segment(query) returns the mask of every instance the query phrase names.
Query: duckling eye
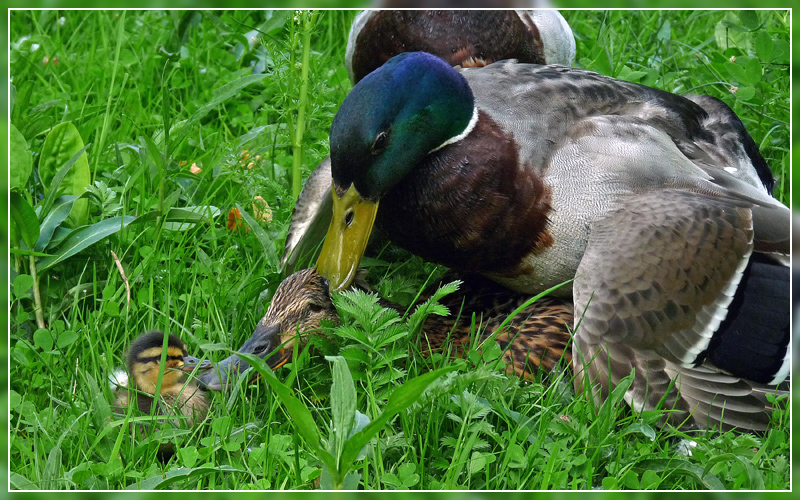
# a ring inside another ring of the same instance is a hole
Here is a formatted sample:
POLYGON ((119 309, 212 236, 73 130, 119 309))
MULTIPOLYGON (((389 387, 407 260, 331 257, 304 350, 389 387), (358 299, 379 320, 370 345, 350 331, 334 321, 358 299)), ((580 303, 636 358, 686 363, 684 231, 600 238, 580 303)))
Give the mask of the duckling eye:
POLYGON ((319 312, 323 310, 323 308, 321 305, 314 303, 310 303, 308 306, 309 311, 313 313, 315 313, 319 312))
POLYGON ((375 138, 371 147, 372 154, 378 154, 382 152, 386 147, 388 143, 388 134, 385 132, 379 132, 375 138))

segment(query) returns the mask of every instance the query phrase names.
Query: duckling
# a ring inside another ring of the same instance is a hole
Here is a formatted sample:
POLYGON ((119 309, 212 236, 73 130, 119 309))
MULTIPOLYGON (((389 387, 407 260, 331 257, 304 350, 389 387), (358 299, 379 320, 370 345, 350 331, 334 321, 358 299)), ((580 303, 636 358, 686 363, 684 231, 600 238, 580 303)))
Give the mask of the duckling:
MULTIPOLYGON (((265 359, 271 368, 276 369, 290 360, 295 339, 320 331, 324 320, 337 324, 339 320, 338 313, 330 299, 328 281, 311 269, 305 269, 296 273, 285 280, 279 286, 263 318, 259 321, 253 334, 239 349, 238 353, 253 354, 265 359)), ((200 375, 199 380, 207 389, 219 391, 226 387, 230 379, 246 370, 250 365, 235 353, 200 375)))
MULTIPOLYGON (((267 362, 274 369, 290 360, 294 340, 319 330, 323 319, 338 325, 339 317, 329 295, 328 281, 313 269, 305 269, 292 274, 280 284, 264 318, 259 322, 254 333, 238 351, 264 357, 271 354, 267 362), (281 344, 285 347, 273 354, 281 344)), ((571 361, 571 354, 567 348, 570 338, 569 326, 573 320, 573 309, 568 301, 545 297, 522 309, 495 338, 504 351, 503 356, 508 372, 530 379, 538 369, 553 371, 562 359, 567 366, 571 361)), ((453 314, 447 317, 430 315, 423 327, 422 348, 440 352, 453 345, 453 354, 460 356, 467 350, 474 316, 479 324, 484 325, 481 341, 495 333, 507 317, 531 297, 511 291, 478 276, 465 279, 459 292, 447 296, 441 301, 453 314)), ((248 365, 235 354, 219 364, 219 368, 200 375, 202 382, 211 389, 220 390, 225 387, 230 375, 244 371, 248 365)), ((403 311, 401 306, 381 298, 381 305, 403 311)), ((361 276, 353 286, 370 290, 361 276)))
MULTIPOLYGON (((211 402, 206 392, 195 380, 187 380, 186 373, 209 367, 209 362, 200 362, 197 358, 189 356, 185 344, 177 336, 170 334, 167 340, 167 355, 159 393, 156 415, 163 415, 174 413, 187 417, 186 424, 192 426, 205 419, 211 402)), ((147 414, 151 412, 159 376, 161 372, 160 367, 165 333, 161 331, 151 331, 139 337, 131 346, 126 359, 129 376, 127 383, 128 387, 119 387, 114 404, 115 412, 124 414, 131 403, 131 392, 135 390, 136 405, 141 412, 147 414)))

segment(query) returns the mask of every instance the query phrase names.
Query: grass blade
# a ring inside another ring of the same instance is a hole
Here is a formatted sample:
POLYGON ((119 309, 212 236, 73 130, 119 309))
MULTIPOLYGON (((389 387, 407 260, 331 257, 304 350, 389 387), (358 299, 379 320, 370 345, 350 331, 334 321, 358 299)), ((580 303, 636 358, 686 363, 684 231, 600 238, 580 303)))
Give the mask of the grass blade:
POLYGON ((354 424, 356 408, 356 395, 354 383, 345 359, 340 356, 326 356, 327 360, 333 362, 333 380, 331 388, 331 406, 333 426, 334 457, 340 458, 345 443, 354 424))
POLYGON ((292 390, 280 382, 262 358, 253 355, 240 353, 239 356, 250 364, 268 383, 280 400, 292 419, 294 426, 312 448, 320 454, 320 458, 333 470, 336 465, 336 460, 322 447, 319 429, 314 421, 312 414, 302 402, 292 394, 292 390))
MULTIPOLYGON (((29 248, 34 248, 40 233, 40 227, 35 212, 28 202, 17 192, 12 190, 10 193, 10 212, 12 223, 16 225, 17 230, 22 239, 29 248)), ((11 241, 12 246, 19 243, 16 241, 11 241)))
POLYGON ((189 132, 204 116, 221 103, 229 99, 246 87, 263 79, 268 75, 262 74, 260 75, 247 75, 242 77, 215 90, 210 101, 205 104, 188 119, 182 123, 179 129, 172 135, 171 142, 172 149, 178 146, 183 139, 187 136, 189 132))
POLYGON ((72 156, 55 175, 50 182, 50 185, 41 204, 39 216, 40 221, 49 212, 57 196, 57 192, 62 182, 71 169, 85 153, 86 149, 90 146, 91 143, 86 145, 72 156))
POLYGON ((135 217, 129 216, 119 216, 110 218, 77 230, 68 236, 59 248, 55 251, 51 257, 43 258, 37 262, 37 269, 42 272, 51 267, 74 255, 106 237, 117 232, 125 227, 133 221, 135 217))
POLYGON ((253 219, 237 202, 236 206, 246 223, 250 227, 261 244, 268 261, 273 269, 277 270, 279 266, 279 260, 271 238, 269 236, 255 219, 253 219))
MULTIPOLYGON (((384 411, 362 430, 351 437, 345 445, 341 459, 341 464, 350 464, 354 462, 360 451, 384 426, 394 416, 407 408, 416 401, 429 385, 441 376, 455 370, 456 366, 447 366, 424 374, 412 379, 393 391, 389 398, 384 411)), ((341 470, 342 475, 347 470, 341 470)))

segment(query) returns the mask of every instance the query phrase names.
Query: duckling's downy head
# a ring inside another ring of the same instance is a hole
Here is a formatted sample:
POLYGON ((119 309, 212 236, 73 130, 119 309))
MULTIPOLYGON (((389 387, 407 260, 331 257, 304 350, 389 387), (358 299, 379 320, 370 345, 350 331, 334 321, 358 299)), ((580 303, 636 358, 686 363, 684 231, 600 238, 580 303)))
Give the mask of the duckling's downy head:
MULTIPOLYGON (((294 339, 320 329, 323 319, 338 324, 339 318, 329 294, 328 280, 312 269, 305 269, 289 276, 280 284, 267 311, 252 335, 239 349, 238 353, 253 354, 263 358, 270 356, 267 360, 268 365, 274 369, 287 362, 291 356, 294 339)), ((220 362, 214 369, 208 371, 200 376, 200 380, 209 390, 221 390, 228 384, 228 378, 245 370, 250 366, 236 354, 220 362)))
MULTIPOLYGON (((151 331, 141 336, 132 344, 127 356, 127 364, 130 376, 136 388, 150 394, 155 394, 164 344, 165 333, 161 331, 151 331)), ((167 340, 165 370, 162 380, 161 391, 163 392, 177 385, 183 385, 186 379, 185 372, 189 372, 202 365, 197 358, 189 356, 185 344, 175 335, 169 333, 167 340)))

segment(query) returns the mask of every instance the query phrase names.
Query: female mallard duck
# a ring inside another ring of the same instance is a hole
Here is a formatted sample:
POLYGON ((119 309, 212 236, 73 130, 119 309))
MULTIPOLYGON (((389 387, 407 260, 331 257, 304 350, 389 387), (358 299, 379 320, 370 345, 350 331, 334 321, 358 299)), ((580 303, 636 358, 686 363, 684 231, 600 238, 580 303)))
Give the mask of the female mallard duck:
POLYGON ((147 414, 151 412, 159 376, 162 377, 158 400, 157 415, 177 414, 186 417, 187 424, 191 426, 205 418, 210 404, 206 392, 194 380, 187 380, 186 374, 196 369, 204 369, 209 366, 207 362, 202 363, 196 358, 189 356, 185 345, 177 336, 170 334, 167 340, 165 370, 161 370, 161 359, 164 346, 164 333, 160 331, 151 331, 138 338, 131 346, 127 355, 127 363, 129 378, 128 387, 118 387, 114 406, 118 413, 124 413, 131 403, 131 392, 135 391, 136 404, 141 412, 147 414))
MULTIPOLYGON (((287 278, 278 288, 263 318, 259 321, 253 334, 237 352, 255 355, 267 359, 267 363, 273 370, 288 362, 292 354, 293 340, 298 334, 305 335, 320 331, 323 320, 338 322, 338 314, 330 298, 327 280, 315 272, 309 270, 296 273, 295 277, 287 278)), ((250 365, 235 353, 200 375, 199 380, 210 390, 222 390, 233 375, 244 372, 250 365)))
POLYGON ((575 57, 575 41, 571 29, 560 13, 554 10, 450 10, 432 11, 410 10, 368 10, 362 12, 355 18, 349 35, 345 63, 352 82, 357 82, 394 56, 404 52, 423 51, 439 56, 453 66, 472 67, 483 66, 499 60, 513 58, 527 63, 572 65, 575 57))
MULTIPOLYGON (((274 368, 288 361, 294 339, 320 329, 322 318, 338 325, 339 317, 330 297, 327 280, 312 269, 305 269, 289 276, 279 286, 267 312, 252 335, 237 352, 267 357, 267 363, 274 368)), ((528 378, 540 368, 550 372, 563 360, 567 366, 572 358, 566 348, 570 338, 569 326, 573 320, 573 309, 568 301, 552 298, 541 298, 519 311, 495 338, 502 349, 508 372, 528 378)), ((483 326, 481 341, 496 333, 505 320, 529 299, 528 295, 516 293, 476 276, 468 280, 457 293, 446 296, 440 303, 448 308, 454 315, 446 317, 430 315, 423 326, 422 348, 438 351, 452 346, 454 355, 462 355, 467 348, 474 322, 483 326)), ((206 387, 219 391, 226 386, 231 375, 243 372, 248 366, 237 354, 219 363, 218 368, 200 376, 206 387)), ((382 305, 399 310, 400 306, 381 299, 382 305)))
POLYGON ((353 279, 375 221, 394 242, 418 255, 461 271, 480 273, 513 290, 534 294, 574 278, 556 293, 572 297, 576 311, 573 362, 578 386, 586 381, 598 385, 601 400, 620 380, 635 370, 636 376, 625 399, 638 410, 656 408, 662 399, 680 410, 669 417, 676 425, 690 416, 695 425, 765 429, 771 411, 764 395, 787 378, 789 365, 789 209, 769 195, 773 182, 769 168, 738 117, 723 102, 708 96, 685 97, 577 69, 502 62, 479 68, 455 69, 441 59, 423 52, 398 55, 358 83, 342 104, 331 128, 332 220, 316 267, 335 290, 347 286, 353 279))
MULTIPOLYGON (((485 65, 498 60, 511 58, 530 63, 572 65, 575 57, 575 39, 569 26, 560 13, 554 10, 455 11, 387 10, 368 10, 360 13, 355 19, 351 28, 346 51, 345 63, 352 82, 356 83, 393 56, 404 52, 425 51, 443 58, 453 66, 472 67, 485 65)), ((330 158, 325 158, 307 180, 293 212, 282 267, 289 272, 305 267, 306 258, 316 250, 329 225, 332 208, 330 158)))

